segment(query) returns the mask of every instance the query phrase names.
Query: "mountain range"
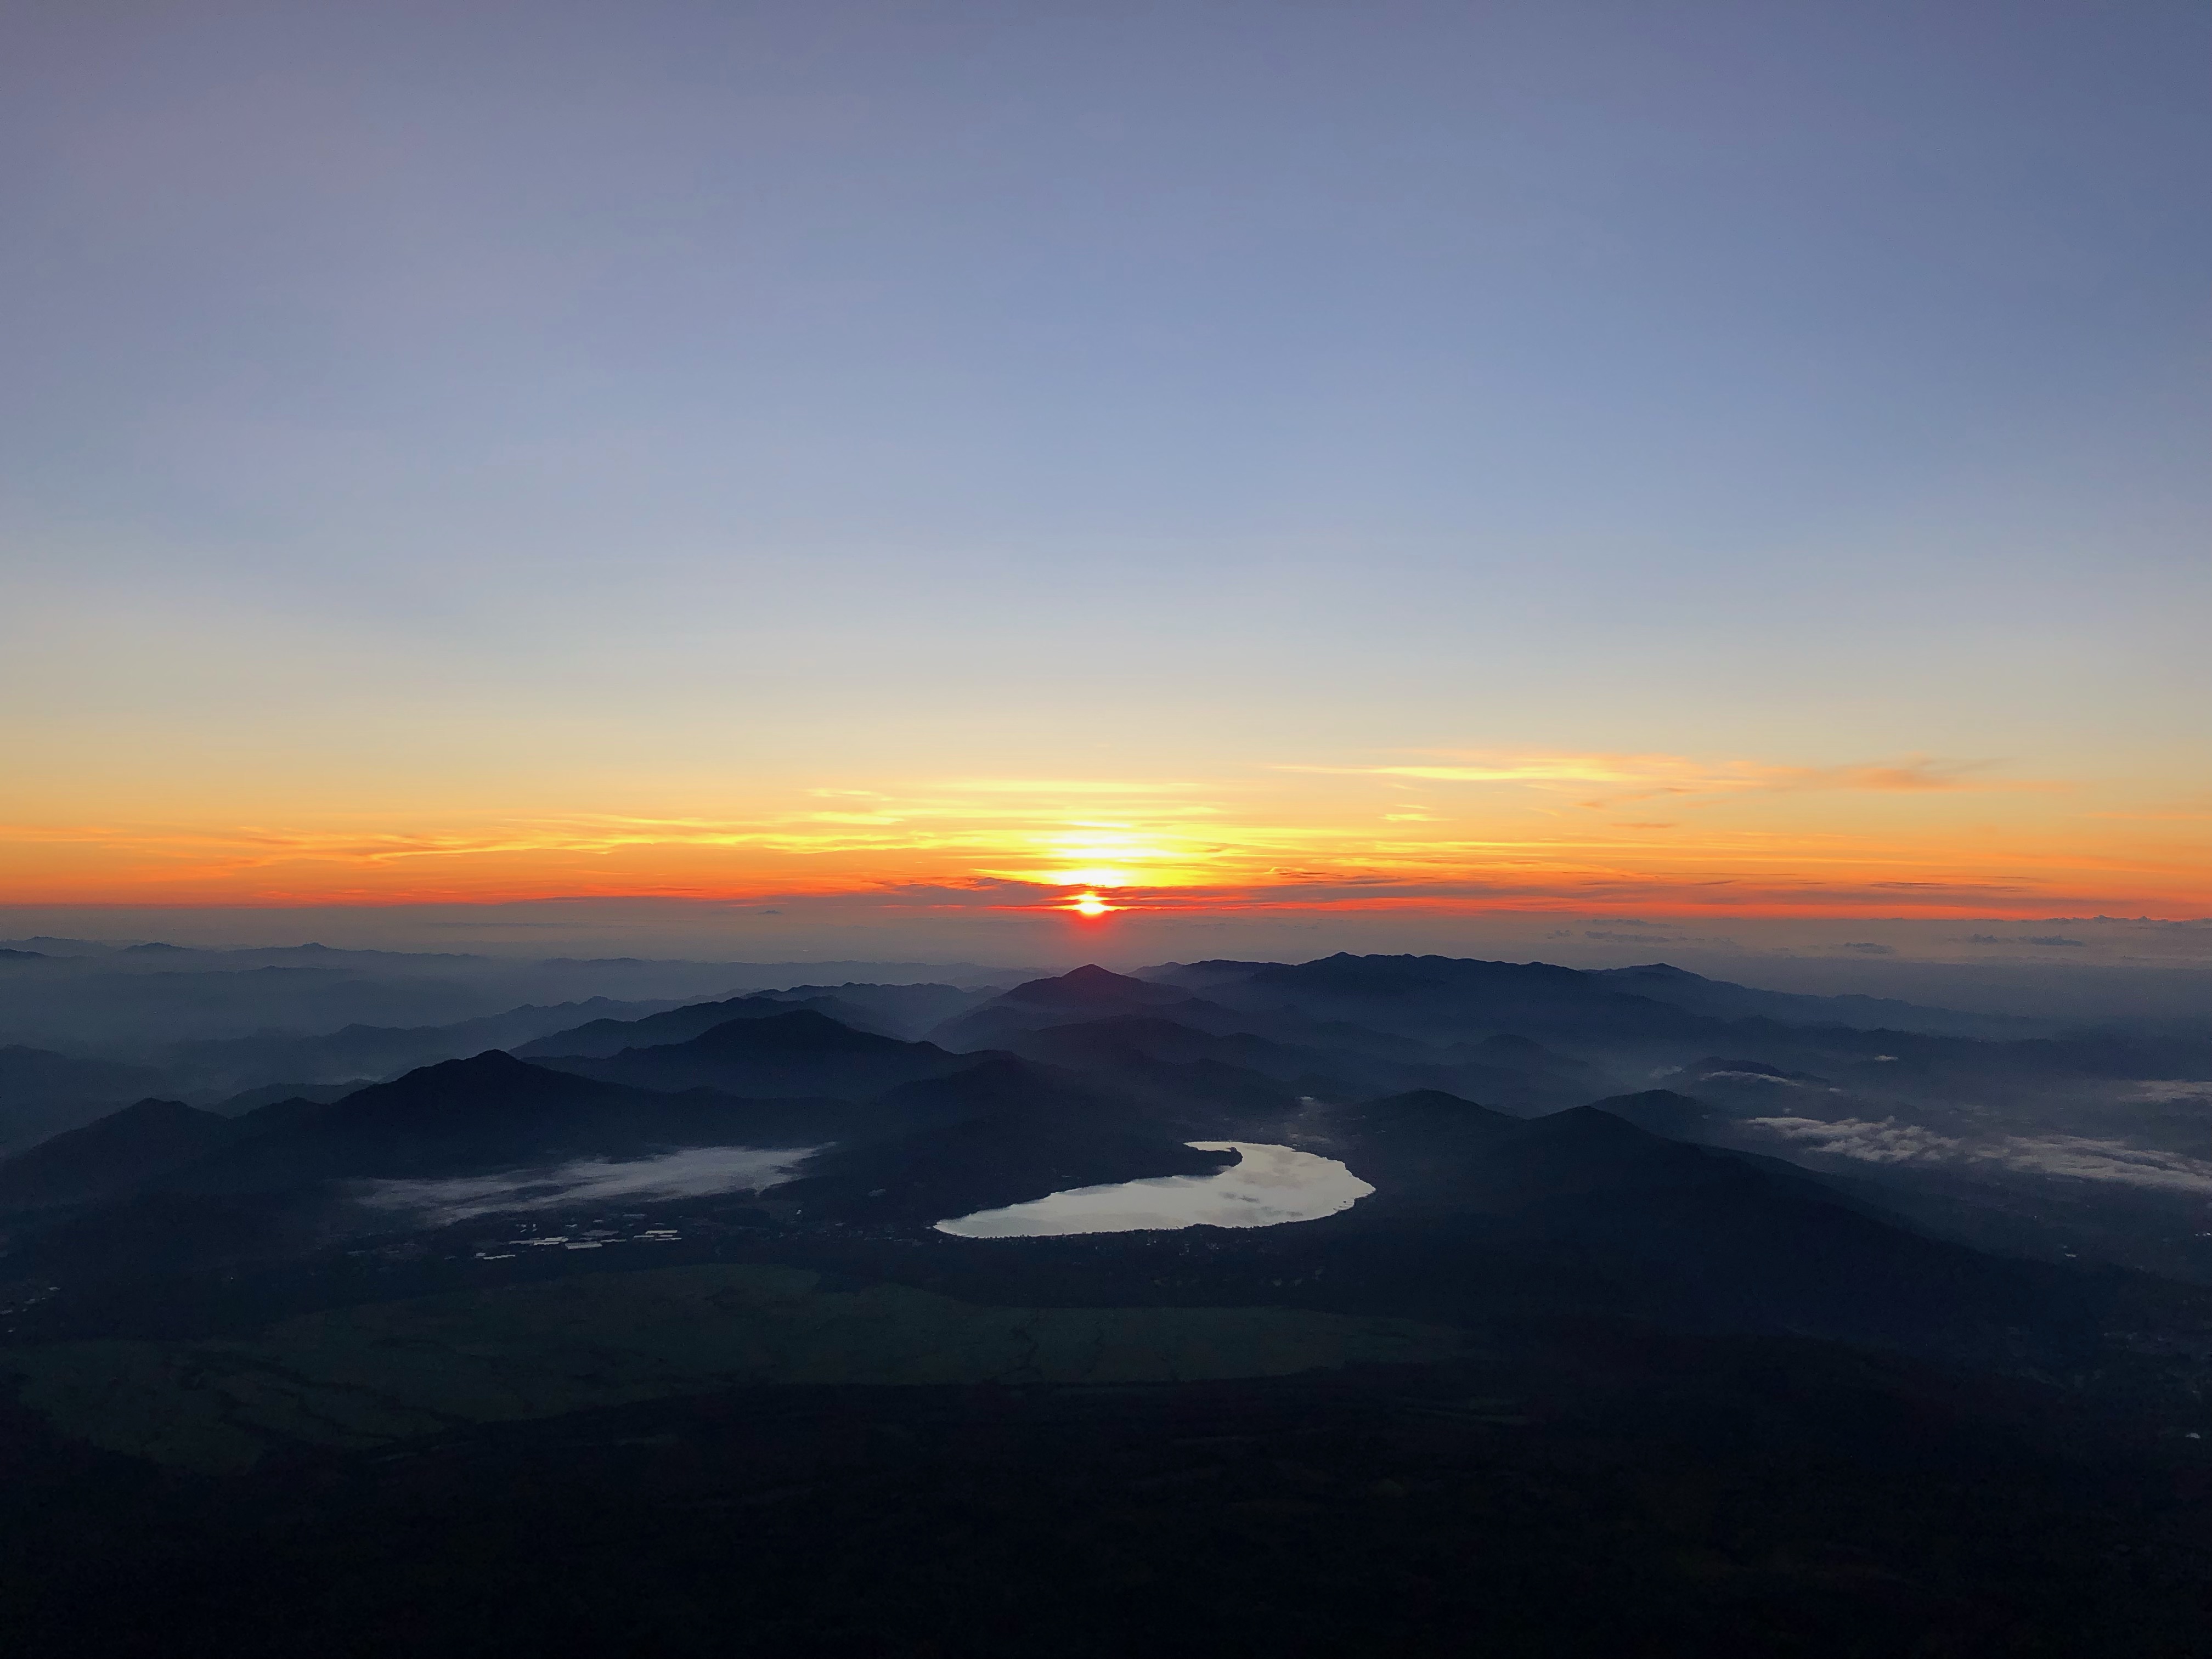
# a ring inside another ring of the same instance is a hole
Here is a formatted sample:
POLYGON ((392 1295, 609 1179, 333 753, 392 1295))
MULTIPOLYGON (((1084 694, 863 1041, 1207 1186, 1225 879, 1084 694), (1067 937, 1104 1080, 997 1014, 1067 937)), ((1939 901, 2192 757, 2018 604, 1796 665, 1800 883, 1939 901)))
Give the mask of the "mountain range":
MULTIPOLYGON (((1928 1630, 1978 1631, 1961 1608, 2045 1601, 2046 1651, 2084 1651, 2085 1632, 2194 1631, 2176 1575, 2197 1559, 2203 1401, 2212 1385, 2212 1259, 2198 1239, 2212 1162, 2191 1150, 2212 1105, 2212 1058, 2191 1030, 2021 1031, 1856 1000, 1788 998, 1654 967, 1615 975, 1433 956, 1035 975, 1003 987, 817 978, 680 1000, 523 1006, 445 1024, 237 1036, 138 1054, 0 1050, 30 1139, 0 1162, 0 1443, 9 1459, 9 1558, 34 1564, 56 1525, 126 1544, 131 1596, 186 1560, 169 1602, 197 1629, 202 1583, 264 1612, 273 1589, 237 1564, 285 1559, 288 1584, 338 1580, 362 1606, 393 1594, 392 1565, 342 1540, 407 1492, 407 1533, 441 1563, 482 1561, 557 1600, 556 1578, 658 1584, 669 1560, 710 1538, 720 1575, 792 1533, 791 1572, 911 1571, 988 1605, 978 1539, 1081 1535, 1124 1595, 1186 1557, 1216 1576, 1267 1539, 1273 1595, 1368 1610, 1328 1650, 1359 1650, 1369 1625, 1486 1560, 1526 1651, 1552 1651, 1558 1597, 1690 1595, 1702 1636, 1757 1611, 1750 1639, 1823 1653, 1905 1651, 1928 1630), (327 1077, 198 1098, 167 1081, 239 1082, 256 1064, 327 1077), (1307 1589, 1349 1561, 1391 1595, 1307 1589), (548 1519, 574 1532, 559 1575, 538 1560, 548 1519), (1945 1613, 1890 1616, 1915 1574, 1945 1613), (1498 1513, 1443 1555, 1471 1493, 1498 1513)), ((88 1631, 105 1603, 80 1574, 9 1580, 0 1601, 88 1631)), ((475 1578, 422 1595, 449 1629, 475 1578)), ((1637 1650, 1626 1615, 1590 1652, 1637 1650)))
MULTIPOLYGON (((362 1199, 392 1183, 512 1182, 588 1164, 629 1167, 698 1148, 785 1149, 799 1162, 740 1206, 794 1243, 851 1231, 973 1262, 929 1228, 945 1217, 1030 1202, 1067 1189, 1216 1173, 1236 1158, 1189 1142, 1283 1144, 1344 1164, 1376 1191, 1340 1215, 1223 1242, 1218 1248, 1366 1261, 1375 1304, 1468 1317, 1532 1303, 1732 1328, 1814 1331, 1933 1351, 1962 1344, 1987 1358, 2025 1347, 2073 1352, 2120 1291, 2082 1270, 1985 1255, 1928 1231, 1858 1173, 1800 1167, 1744 1139, 1738 1127, 1783 1097, 1860 1103, 1850 1088, 1791 1063, 1820 1053, 1837 1074, 1906 1034, 1709 1012, 1743 1000, 1700 980, 1688 995, 1706 1011, 1624 988, 1682 989, 1675 973, 1603 975, 1532 964, 1338 957, 1304 964, 1194 963, 1150 979, 1086 967, 983 998, 940 987, 874 997, 873 1018, 954 1009, 917 1040, 867 1029, 860 997, 813 988, 589 1019, 331 1097, 291 1097, 228 1117, 151 1098, 0 1164, 0 1211, 28 1225, 18 1261, 64 1279, 87 1237, 141 1238, 152 1209, 186 1232, 223 1208, 213 1252, 179 1242, 175 1261, 282 1259, 305 1237, 381 1235, 394 1219, 362 1199), (1747 1036, 1778 1060, 1732 1051, 1747 1036), (237 1204, 268 1220, 256 1239, 237 1204), (1624 1087, 1657 1070, 1668 1087, 1624 1087)), ((1918 1034, 1916 1060, 1884 1060, 1884 1081, 1974 1058, 2001 1071, 2019 1043, 1918 1034)), ((131 1276, 110 1241, 96 1251, 103 1278, 131 1276)), ((1109 1280, 1119 1244, 1091 1247, 1109 1280)))

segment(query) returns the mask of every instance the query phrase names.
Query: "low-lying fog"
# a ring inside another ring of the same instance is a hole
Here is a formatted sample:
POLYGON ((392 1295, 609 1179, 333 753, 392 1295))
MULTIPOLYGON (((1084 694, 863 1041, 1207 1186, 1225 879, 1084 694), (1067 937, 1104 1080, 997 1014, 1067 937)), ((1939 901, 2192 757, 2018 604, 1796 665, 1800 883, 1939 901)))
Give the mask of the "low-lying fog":
POLYGON ((453 1178, 380 1181, 364 1183, 356 1192, 357 1200, 372 1208, 409 1212, 428 1225, 445 1225, 488 1213, 546 1208, 614 1199, 663 1200, 762 1190, 783 1180, 817 1147, 769 1148, 716 1146, 683 1149, 660 1155, 632 1160, 580 1159, 551 1168, 453 1178))
MULTIPOLYGON (((1240 1161, 1210 1176, 1174 1176, 1072 1189, 1025 1203, 940 1221, 936 1229, 961 1237, 1006 1237, 1181 1229, 1201 1224, 1243 1229, 1314 1219, 1342 1211, 1376 1190, 1339 1162, 1286 1146, 1259 1143, 1200 1141, 1186 1143, 1199 1150, 1235 1152, 1240 1161)), ((767 1190, 787 1180, 816 1148, 714 1147, 688 1148, 638 1159, 584 1158, 556 1166, 464 1177, 370 1181, 355 1188, 356 1200, 371 1209, 404 1214, 420 1226, 443 1226, 487 1214, 564 1207, 616 1200, 655 1200, 767 1190)))
POLYGON ((1200 1224, 1232 1228, 1255 1228, 1314 1219, 1342 1211, 1376 1190, 1339 1162, 1285 1146, 1257 1143, 1193 1141, 1186 1144, 1198 1150, 1237 1152, 1241 1161, 1210 1176, 1171 1176, 1072 1189, 1026 1203, 941 1221, 936 1231, 966 1237, 1011 1237, 1181 1229, 1200 1224))
POLYGON ((2212 1161, 2115 1139, 2055 1133, 2037 1135, 1955 1136, 1892 1117, 1877 1121, 1856 1118, 1836 1120, 1777 1116, 1747 1120, 1742 1129, 1777 1138, 1792 1152, 1880 1165, 1943 1166, 1981 1174, 2040 1176, 2101 1182, 2212 1196, 2212 1161))

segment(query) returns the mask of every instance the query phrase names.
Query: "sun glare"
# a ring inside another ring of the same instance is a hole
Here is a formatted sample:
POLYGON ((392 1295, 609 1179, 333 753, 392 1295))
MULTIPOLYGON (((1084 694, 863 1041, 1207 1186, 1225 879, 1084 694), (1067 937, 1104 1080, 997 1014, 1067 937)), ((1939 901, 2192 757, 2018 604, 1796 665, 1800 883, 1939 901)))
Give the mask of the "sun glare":
POLYGON ((1117 907, 1110 904, 1095 892, 1086 891, 1076 896, 1067 907, 1075 913, 1086 917, 1097 917, 1115 910, 1117 907))

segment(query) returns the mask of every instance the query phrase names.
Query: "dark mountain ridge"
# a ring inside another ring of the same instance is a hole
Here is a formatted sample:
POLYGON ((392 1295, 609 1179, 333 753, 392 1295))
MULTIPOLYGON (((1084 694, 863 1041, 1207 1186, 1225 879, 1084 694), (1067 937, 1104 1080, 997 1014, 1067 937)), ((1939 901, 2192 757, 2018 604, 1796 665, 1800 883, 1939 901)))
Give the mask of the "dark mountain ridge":
POLYGON ((81 1204, 123 1197, 147 1182, 192 1162, 222 1145, 232 1131, 229 1120, 175 1101, 148 1098, 81 1127, 58 1135, 0 1164, 0 1210, 81 1204))
POLYGON ((778 1008, 773 1012, 723 1020, 687 1041, 628 1049, 605 1058, 545 1056, 544 1064, 582 1077, 647 1090, 672 1091, 705 1087, 735 1095, 823 1095, 863 1099, 898 1085, 968 1068, 975 1056, 952 1053, 930 1042, 912 1042, 854 1029, 813 1010, 778 1008))
POLYGON ((1694 1018, 1669 1004, 1617 991, 1579 971, 1543 963, 1495 963, 1431 956, 1360 957, 1342 953, 1305 963, 1264 967, 1241 979, 1210 987, 1212 1000, 1236 1008, 1288 1007, 1429 1040, 1468 1041, 1479 1036, 1603 1034, 1613 1038, 1676 1037, 1698 1028, 1694 1018))
MULTIPOLYGON (((1834 1076, 1837 1068, 1881 1066, 1884 1085, 1954 1093, 2004 1082, 2039 1088, 2064 1079, 2212 1078, 2212 1036, 2184 1030, 2091 1031, 2061 1036, 1999 1038, 1779 1018, 1763 1012, 1716 1015, 1616 989, 1603 976, 1545 963, 1491 963, 1436 957, 1340 955, 1297 965, 1272 964, 1237 977, 1222 963, 1206 983, 1210 1002, 1255 1019, 1271 1015, 1332 1020, 1444 1047, 1491 1035, 1534 1037, 1581 1058, 1603 1058, 1629 1075, 1727 1053, 1754 1054, 1776 1070, 1834 1076)), ((1664 984, 1698 978, 1669 969, 1664 984)))
POLYGON ((848 1103, 831 1099, 740 1099, 701 1089, 673 1093, 638 1090, 530 1064, 497 1050, 468 1059, 443 1062, 328 1103, 295 1100, 267 1106, 237 1120, 225 1145, 162 1179, 165 1188, 210 1194, 296 1190, 331 1180, 425 1179, 489 1173, 580 1158, 631 1158, 672 1146, 800 1145, 810 1127, 817 1142, 845 1131, 848 1103))
POLYGON ((1993 1364, 2051 1363, 2093 1352, 2119 1280, 1994 1255, 1920 1234, 1854 1185, 1838 1186, 1779 1161, 1673 1141, 1626 1120, 1617 1102, 1520 1121, 1447 1096, 1421 1092, 1330 1115, 1333 1152, 1377 1185, 1378 1194, 1277 1248, 1395 1263, 1370 1269, 1411 1307, 1461 1296, 1470 1314, 1485 1304, 1631 1314, 1696 1330, 1793 1331, 1993 1364))
POLYGON ((1703 976, 1662 962, 1626 968, 1581 970, 1620 989, 1719 1019, 1764 1017, 1798 1024, 1847 1026, 1864 1030, 1886 1029, 1954 1036, 1997 1038, 2033 1036, 2050 1023, 2025 1018, 1926 1006, 1901 1000, 1854 994, 1820 995, 1764 990, 1703 976))
POLYGON ((1230 1013, 1176 989, 1110 972, 1092 963, 1059 976, 1026 981, 936 1027, 930 1036, 947 1047, 968 1051, 1006 1046, 1015 1035, 1044 1027, 1132 1014, 1158 1015, 1200 1028, 1209 1024, 1209 1017, 1230 1013))
MULTIPOLYGON (((1553 974, 1577 974, 1600 988, 1668 1005, 1690 1013, 1721 1020, 1764 1017, 1800 1025, 1840 1025, 1863 1030, 1886 1029, 1934 1035, 1995 1038, 2034 1036, 2048 1021, 1923 1006, 1903 1000, 1856 994, 1820 995, 1771 991, 1710 978, 1662 962, 1617 969, 1551 969, 1553 974)), ((1139 977, 1198 992, 1249 981, 1269 969, 1313 965, 1218 960, 1164 964, 1139 970, 1139 977)), ((1466 959, 1434 957, 1350 958, 1408 964, 1404 983, 1424 988, 1435 983, 1435 974, 1410 964, 1437 964, 1466 959)), ((1492 968, 1551 967, 1547 964, 1492 963, 1492 968)))
POLYGON ((283 1080, 319 1085, 350 1081, 359 1084, 386 1080, 422 1066, 498 1048, 509 1050, 550 1030, 564 1029, 586 1019, 619 1015, 633 1018, 663 1006, 657 1002, 617 1002, 605 997, 554 1006, 526 1005, 476 1018, 435 1025, 386 1026, 354 1024, 314 1036, 272 1030, 240 1037, 173 1043, 145 1051, 143 1057, 169 1078, 175 1089, 205 1104, 283 1080))
POLYGON ((748 994, 742 996, 687 1005, 640 1018, 596 1019, 532 1039, 509 1050, 523 1060, 611 1058, 629 1048, 645 1049, 687 1042, 732 1020, 770 1018, 790 1012, 811 1012, 860 1030, 851 1017, 859 1012, 827 996, 792 1002, 761 994, 748 994))

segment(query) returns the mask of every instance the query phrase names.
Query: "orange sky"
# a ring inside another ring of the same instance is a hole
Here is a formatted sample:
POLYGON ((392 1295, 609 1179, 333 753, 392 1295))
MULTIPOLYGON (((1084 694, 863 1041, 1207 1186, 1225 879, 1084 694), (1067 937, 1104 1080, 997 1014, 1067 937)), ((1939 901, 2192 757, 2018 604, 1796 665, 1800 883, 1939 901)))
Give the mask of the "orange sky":
POLYGON ((554 810, 537 801, 503 811, 455 799, 404 811, 367 800, 226 817, 213 800, 161 822, 114 816, 20 821, 8 830, 0 902, 221 904, 510 901, 538 897, 647 895, 760 901, 832 896, 903 909, 1061 906, 1090 890, 1120 908, 1230 914, 1286 909, 1542 909, 1810 915, 2201 915, 2212 908, 2203 803, 2129 799, 2130 792, 1911 757, 1820 768, 1761 759, 1492 753, 1395 755, 1361 764, 1251 765, 1210 779, 973 778, 834 784, 799 780, 715 791, 623 812, 554 810))

